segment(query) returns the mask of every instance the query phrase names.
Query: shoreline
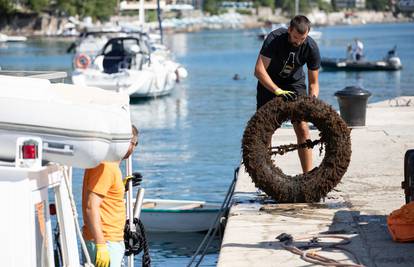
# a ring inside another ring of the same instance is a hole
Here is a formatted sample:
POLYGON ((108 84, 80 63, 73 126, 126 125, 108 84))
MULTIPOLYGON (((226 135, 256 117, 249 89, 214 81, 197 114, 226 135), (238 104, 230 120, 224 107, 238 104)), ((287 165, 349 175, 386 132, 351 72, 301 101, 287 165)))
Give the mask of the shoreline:
MULTIPOLYGON (((265 15, 260 15, 260 11, 258 15, 244 15, 234 12, 225 13, 220 15, 206 16, 199 12, 194 12, 180 19, 163 19, 164 30, 167 34, 174 33, 187 33, 205 30, 242 29, 251 29, 265 27, 266 22, 283 23, 289 22, 290 18, 286 16, 269 14, 265 15)), ((312 21, 314 28, 341 25, 357 25, 387 23, 409 23, 414 21, 413 17, 407 17, 400 15, 395 16, 390 12, 360 11, 351 13, 343 12, 335 12, 327 13, 318 11, 314 11, 305 15, 312 21)), ((9 24, 2 22, 0 30, 3 34, 12 35, 22 35, 28 37, 54 37, 73 38, 78 36, 65 36, 61 35, 62 29, 70 20, 69 18, 44 15, 43 16, 30 18, 25 17, 20 20, 17 18, 11 19, 9 24), (25 25, 19 27, 16 25, 25 25)), ((124 24, 130 26, 137 27, 138 16, 112 16, 109 22, 109 25, 119 25, 124 24)), ((158 22, 150 22, 145 25, 151 30, 158 29, 158 22)), ((104 24, 99 22, 88 26, 99 27, 104 27, 108 23, 104 24)), ((86 27, 80 23, 77 28, 79 32, 86 27)))

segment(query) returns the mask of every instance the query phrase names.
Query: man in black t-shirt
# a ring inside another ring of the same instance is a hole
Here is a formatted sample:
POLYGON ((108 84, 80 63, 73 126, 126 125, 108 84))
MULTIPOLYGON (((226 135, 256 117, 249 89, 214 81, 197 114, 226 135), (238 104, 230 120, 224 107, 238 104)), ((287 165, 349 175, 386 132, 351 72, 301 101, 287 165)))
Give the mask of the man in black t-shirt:
MULTIPOLYGON (((319 93, 319 87, 318 76, 320 65, 320 58, 319 49, 316 43, 308 34, 310 30, 310 22, 304 15, 297 15, 290 22, 289 29, 280 28, 273 31, 269 34, 264 42, 257 60, 255 68, 255 75, 259 81, 257 87, 257 109, 275 97, 280 96, 286 99, 293 99, 298 95, 306 95, 306 89, 305 76, 302 65, 306 64, 308 71, 308 95, 317 97, 319 93)), ((307 123, 303 121, 293 123, 298 143, 303 143, 310 138, 309 129, 307 123)), ((312 168, 312 149, 299 149, 298 152, 303 172, 309 172, 312 168)))

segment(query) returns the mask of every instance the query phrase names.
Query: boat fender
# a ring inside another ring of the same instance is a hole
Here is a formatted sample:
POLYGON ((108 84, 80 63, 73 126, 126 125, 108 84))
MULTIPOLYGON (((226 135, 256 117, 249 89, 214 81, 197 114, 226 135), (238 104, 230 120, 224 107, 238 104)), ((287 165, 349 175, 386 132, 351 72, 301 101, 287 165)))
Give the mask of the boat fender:
POLYGON ((89 56, 85 54, 80 54, 76 56, 75 61, 75 66, 76 68, 85 69, 88 67, 91 61, 89 56))
POLYGON ((345 122, 331 106, 316 98, 304 96, 295 101, 286 102, 281 98, 277 97, 260 108, 249 121, 244 132, 242 141, 243 161, 246 169, 256 186, 277 201, 287 203, 316 202, 327 195, 340 181, 350 163, 351 153, 351 146, 350 131, 345 122), (302 121, 311 122, 320 132, 321 140, 325 148, 324 158, 319 166, 307 173, 291 176, 284 174, 282 170, 274 164, 278 161, 269 152, 272 136, 277 129, 281 127, 282 123, 288 121, 302 121))
POLYGON ((412 201, 404 205, 400 208, 391 212, 387 219, 387 223, 388 229, 391 235, 393 240, 397 242, 410 242, 414 241, 414 202, 412 201))
POLYGON ((176 70, 177 75, 179 79, 183 79, 187 77, 188 76, 188 72, 187 71, 183 66, 179 66, 176 70))

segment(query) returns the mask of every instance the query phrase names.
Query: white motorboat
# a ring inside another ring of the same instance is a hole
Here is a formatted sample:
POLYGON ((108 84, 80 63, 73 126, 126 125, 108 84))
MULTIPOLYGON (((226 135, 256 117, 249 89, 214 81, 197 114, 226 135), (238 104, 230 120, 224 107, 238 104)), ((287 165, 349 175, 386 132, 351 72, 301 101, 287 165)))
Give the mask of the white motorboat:
POLYGON ((140 217, 145 227, 146 231, 153 232, 196 232, 207 231, 213 224, 220 210, 221 205, 218 203, 208 203, 204 201, 176 200, 162 199, 144 199, 140 217))
POLYGON ((186 77, 187 73, 183 67, 170 59, 159 56, 153 55, 147 43, 135 37, 120 37, 110 39, 103 48, 101 53, 91 62, 90 58, 86 55, 79 55, 75 61, 76 68, 72 75, 73 84, 85 86, 95 86, 107 90, 118 92, 125 92, 131 97, 154 97, 169 94, 179 79, 186 77))
POLYGON ((9 36, 5 34, 0 33, 0 42, 23 42, 27 41, 27 37, 23 36, 9 36))
POLYGON ((114 161, 122 159, 129 146, 131 135, 131 125, 128 95, 109 92, 98 88, 77 86, 65 84, 52 84, 48 80, 33 78, 5 76, 0 76, 0 143, 1 147, 0 154, 0 159, 11 161, 15 159, 17 137, 28 136, 40 137, 43 141, 43 160, 55 162, 81 168, 88 168, 96 166, 102 161, 114 161))

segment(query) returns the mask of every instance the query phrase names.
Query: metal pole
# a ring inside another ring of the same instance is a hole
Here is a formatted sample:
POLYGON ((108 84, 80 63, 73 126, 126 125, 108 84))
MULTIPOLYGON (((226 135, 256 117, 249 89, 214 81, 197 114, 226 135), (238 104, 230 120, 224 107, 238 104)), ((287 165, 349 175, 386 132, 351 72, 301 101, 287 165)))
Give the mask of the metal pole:
MULTIPOLYGON (((127 203, 127 216, 129 220, 129 226, 132 231, 135 231, 135 227, 133 223, 133 204, 132 206, 133 200, 133 191, 132 182, 130 181, 128 182, 127 203)), ((132 175, 132 158, 130 155, 126 161, 126 175, 128 176, 132 175)), ((128 267, 133 267, 134 265, 134 254, 128 256, 128 267)))
POLYGON ((295 0, 295 16, 299 14, 299 0, 295 0))
POLYGON ((161 15, 160 0, 157 0, 157 15, 159 26, 160 36, 161 40, 161 44, 163 44, 163 35, 162 22, 161 15))
POLYGON ((142 28, 144 27, 145 19, 145 15, 144 0, 140 0, 139 5, 139 22, 142 28))
POLYGON ((133 218, 135 218, 139 219, 143 202, 145 189, 143 188, 139 188, 136 199, 135 198, 135 203, 133 211, 133 218))

